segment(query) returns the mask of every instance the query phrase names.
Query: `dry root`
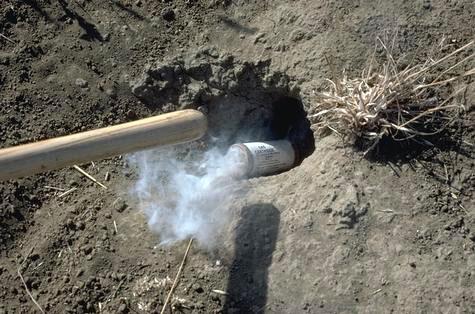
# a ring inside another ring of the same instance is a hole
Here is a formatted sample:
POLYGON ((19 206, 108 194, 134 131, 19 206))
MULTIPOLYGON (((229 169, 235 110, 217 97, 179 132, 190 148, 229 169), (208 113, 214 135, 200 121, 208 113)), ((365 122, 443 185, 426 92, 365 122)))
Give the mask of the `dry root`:
POLYGON ((314 109, 314 114, 310 116, 315 123, 316 130, 329 129, 343 136, 364 142, 368 148, 367 152, 373 149, 383 137, 389 137, 395 140, 404 140, 431 135, 441 132, 459 113, 463 106, 452 101, 455 96, 463 90, 459 90, 443 100, 437 97, 440 87, 459 78, 475 74, 475 68, 456 76, 447 77, 449 72, 460 66, 467 61, 475 57, 475 52, 457 62, 453 61, 457 55, 468 52, 474 41, 436 60, 431 59, 422 64, 407 67, 399 71, 392 55, 380 39, 381 44, 386 52, 386 60, 382 66, 373 69, 373 61, 360 78, 348 79, 345 74, 341 80, 328 80, 329 84, 328 92, 314 93, 317 99, 314 109), (449 65, 440 70, 440 66, 449 65))

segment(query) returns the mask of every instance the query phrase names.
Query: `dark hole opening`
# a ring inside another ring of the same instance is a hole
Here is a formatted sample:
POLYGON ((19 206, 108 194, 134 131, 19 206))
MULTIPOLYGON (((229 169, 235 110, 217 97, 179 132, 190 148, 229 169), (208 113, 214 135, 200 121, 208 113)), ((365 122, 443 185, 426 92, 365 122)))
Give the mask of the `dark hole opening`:
POLYGON ((297 158, 296 165, 298 165, 315 150, 315 141, 306 112, 302 103, 299 99, 294 97, 260 93, 248 97, 229 95, 211 101, 208 106, 209 129, 211 136, 218 141, 218 145, 224 148, 235 143, 278 140, 283 139, 289 140, 295 149, 297 158))
POLYGON ((296 98, 290 97, 281 97, 272 103, 272 109, 273 115, 271 120, 270 127, 275 139, 288 139, 293 145, 298 157, 298 164, 300 164, 303 160, 305 158, 312 154, 315 149, 315 140, 310 126, 310 122, 307 118, 307 114, 304 109, 302 102, 296 98))

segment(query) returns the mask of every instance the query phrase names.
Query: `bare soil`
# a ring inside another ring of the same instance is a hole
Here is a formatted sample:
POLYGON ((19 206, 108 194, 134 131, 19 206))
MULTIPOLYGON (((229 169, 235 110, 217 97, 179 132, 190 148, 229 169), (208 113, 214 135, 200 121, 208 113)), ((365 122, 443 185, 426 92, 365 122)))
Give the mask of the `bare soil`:
MULTIPOLYGON (((396 34, 396 53, 405 63, 424 61, 444 38, 453 50, 475 38, 475 7, 472 0, 362 1, 306 0, 285 1, 147 0, 3 0, 0 5, 0 58, 0 148, 115 124, 174 110, 205 105, 209 109, 211 135, 222 137, 222 147, 241 139, 259 140, 267 135, 241 132, 275 115, 275 105, 285 100, 312 114, 312 91, 322 87, 323 79, 345 70, 350 76, 359 74, 374 51, 376 37, 396 34)), ((361 152, 347 145, 335 136, 315 137, 313 143, 300 142, 308 156, 298 167, 279 175, 249 179, 249 192, 234 202, 235 218, 221 244, 212 252, 193 245, 170 311, 181 313, 475 313, 475 148, 475 83, 467 77, 436 95, 442 99, 455 89, 466 87, 465 93, 453 100, 464 104, 467 113, 445 133, 430 140, 434 146, 416 144, 383 145, 373 158, 363 158, 361 152)), ((0 183, 0 313, 39 313, 18 275, 46 313, 159 313, 188 243, 168 247, 158 246, 159 238, 148 229, 146 220, 128 193, 136 175, 123 156, 81 166, 108 186, 108 191, 100 188, 71 168, 0 183)), ((306 119, 295 123, 297 138, 311 127, 306 119)), ((452 71, 454 75, 475 66, 474 61, 452 71)))

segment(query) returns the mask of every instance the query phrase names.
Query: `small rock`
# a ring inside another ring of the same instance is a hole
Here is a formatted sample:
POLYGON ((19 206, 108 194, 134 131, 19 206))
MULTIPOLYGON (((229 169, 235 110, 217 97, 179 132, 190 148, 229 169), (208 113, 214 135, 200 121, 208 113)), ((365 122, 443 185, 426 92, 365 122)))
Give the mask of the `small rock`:
POLYGON ((120 314, 124 313, 122 314, 128 313, 128 309, 126 305, 127 304, 121 304, 118 309, 117 312, 118 313, 122 313, 120 314))
POLYGON ((414 262, 410 262, 409 265, 410 266, 413 268, 416 268, 416 263, 414 262))
POLYGON ((162 18, 165 20, 170 22, 171 21, 175 20, 175 13, 173 9, 169 8, 164 8, 161 13, 162 18))
POLYGON ((77 78, 75 82, 75 84, 79 87, 83 88, 87 88, 88 86, 88 82, 85 80, 81 78, 77 78))

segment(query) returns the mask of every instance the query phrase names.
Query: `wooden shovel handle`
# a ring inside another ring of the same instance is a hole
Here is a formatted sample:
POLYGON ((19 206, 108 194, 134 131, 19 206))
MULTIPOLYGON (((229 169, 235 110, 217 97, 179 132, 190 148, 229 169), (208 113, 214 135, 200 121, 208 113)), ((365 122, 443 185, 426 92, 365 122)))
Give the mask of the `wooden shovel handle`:
POLYGON ((101 159, 140 150, 151 147, 182 143, 198 139, 207 132, 207 120, 205 115, 198 111, 189 109, 165 114, 118 125, 75 134, 4 149, 0 150, 0 181, 31 175, 41 172, 101 159))

